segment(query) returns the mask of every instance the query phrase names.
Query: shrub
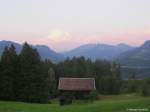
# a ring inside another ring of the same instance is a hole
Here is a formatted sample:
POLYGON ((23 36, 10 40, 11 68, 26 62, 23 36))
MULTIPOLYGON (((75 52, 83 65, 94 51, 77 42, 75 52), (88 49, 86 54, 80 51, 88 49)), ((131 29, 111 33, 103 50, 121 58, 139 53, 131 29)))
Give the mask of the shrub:
POLYGON ((66 92, 62 93, 59 99, 60 105, 63 105, 72 104, 72 102, 73 98, 71 93, 69 92, 66 92))
POLYGON ((142 84, 141 91, 142 96, 150 96, 150 85, 146 82, 145 82, 142 84))
POLYGON ((96 91, 91 91, 89 95, 90 102, 91 101, 97 100, 99 95, 97 91, 95 90, 96 91))

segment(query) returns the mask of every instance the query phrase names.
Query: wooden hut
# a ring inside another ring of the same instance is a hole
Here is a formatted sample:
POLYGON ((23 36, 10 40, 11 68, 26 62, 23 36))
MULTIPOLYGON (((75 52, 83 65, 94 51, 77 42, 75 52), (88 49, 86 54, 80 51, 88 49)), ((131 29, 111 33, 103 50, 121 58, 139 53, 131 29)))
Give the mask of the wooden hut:
POLYGON ((96 90, 95 83, 95 79, 93 78, 60 78, 59 81, 58 90, 60 91, 61 95, 60 102, 63 103, 68 99, 69 99, 71 100, 67 103, 71 103, 73 98, 78 99, 86 99, 90 92, 96 90))

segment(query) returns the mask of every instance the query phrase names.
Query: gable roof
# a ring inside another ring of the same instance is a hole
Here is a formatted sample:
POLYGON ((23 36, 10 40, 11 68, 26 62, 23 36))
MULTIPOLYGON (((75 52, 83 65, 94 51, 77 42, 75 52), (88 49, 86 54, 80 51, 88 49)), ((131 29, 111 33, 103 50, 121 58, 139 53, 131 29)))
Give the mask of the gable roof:
POLYGON ((80 91, 86 91, 95 90, 96 89, 95 86, 95 79, 93 78, 60 78, 59 81, 58 89, 61 90, 66 90, 77 91, 75 90, 80 91))

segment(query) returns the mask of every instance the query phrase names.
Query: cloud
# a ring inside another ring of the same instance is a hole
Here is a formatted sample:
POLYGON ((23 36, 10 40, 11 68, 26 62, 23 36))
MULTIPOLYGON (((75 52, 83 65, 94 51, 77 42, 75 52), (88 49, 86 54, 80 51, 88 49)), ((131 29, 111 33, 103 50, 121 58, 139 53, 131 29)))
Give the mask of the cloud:
POLYGON ((58 29, 56 30, 51 31, 49 35, 48 34, 48 38, 52 41, 56 42, 60 42, 67 41, 70 37, 70 33, 65 31, 59 30, 58 29))

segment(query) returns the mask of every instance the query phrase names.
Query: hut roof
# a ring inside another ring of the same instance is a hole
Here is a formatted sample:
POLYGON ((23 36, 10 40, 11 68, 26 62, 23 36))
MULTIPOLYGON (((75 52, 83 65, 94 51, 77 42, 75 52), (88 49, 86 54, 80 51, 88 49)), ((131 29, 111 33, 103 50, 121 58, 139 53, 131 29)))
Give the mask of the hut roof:
POLYGON ((58 89, 60 90, 64 90, 79 91, 89 91, 97 89, 95 87, 95 79, 93 78, 60 78, 59 81, 58 89))

